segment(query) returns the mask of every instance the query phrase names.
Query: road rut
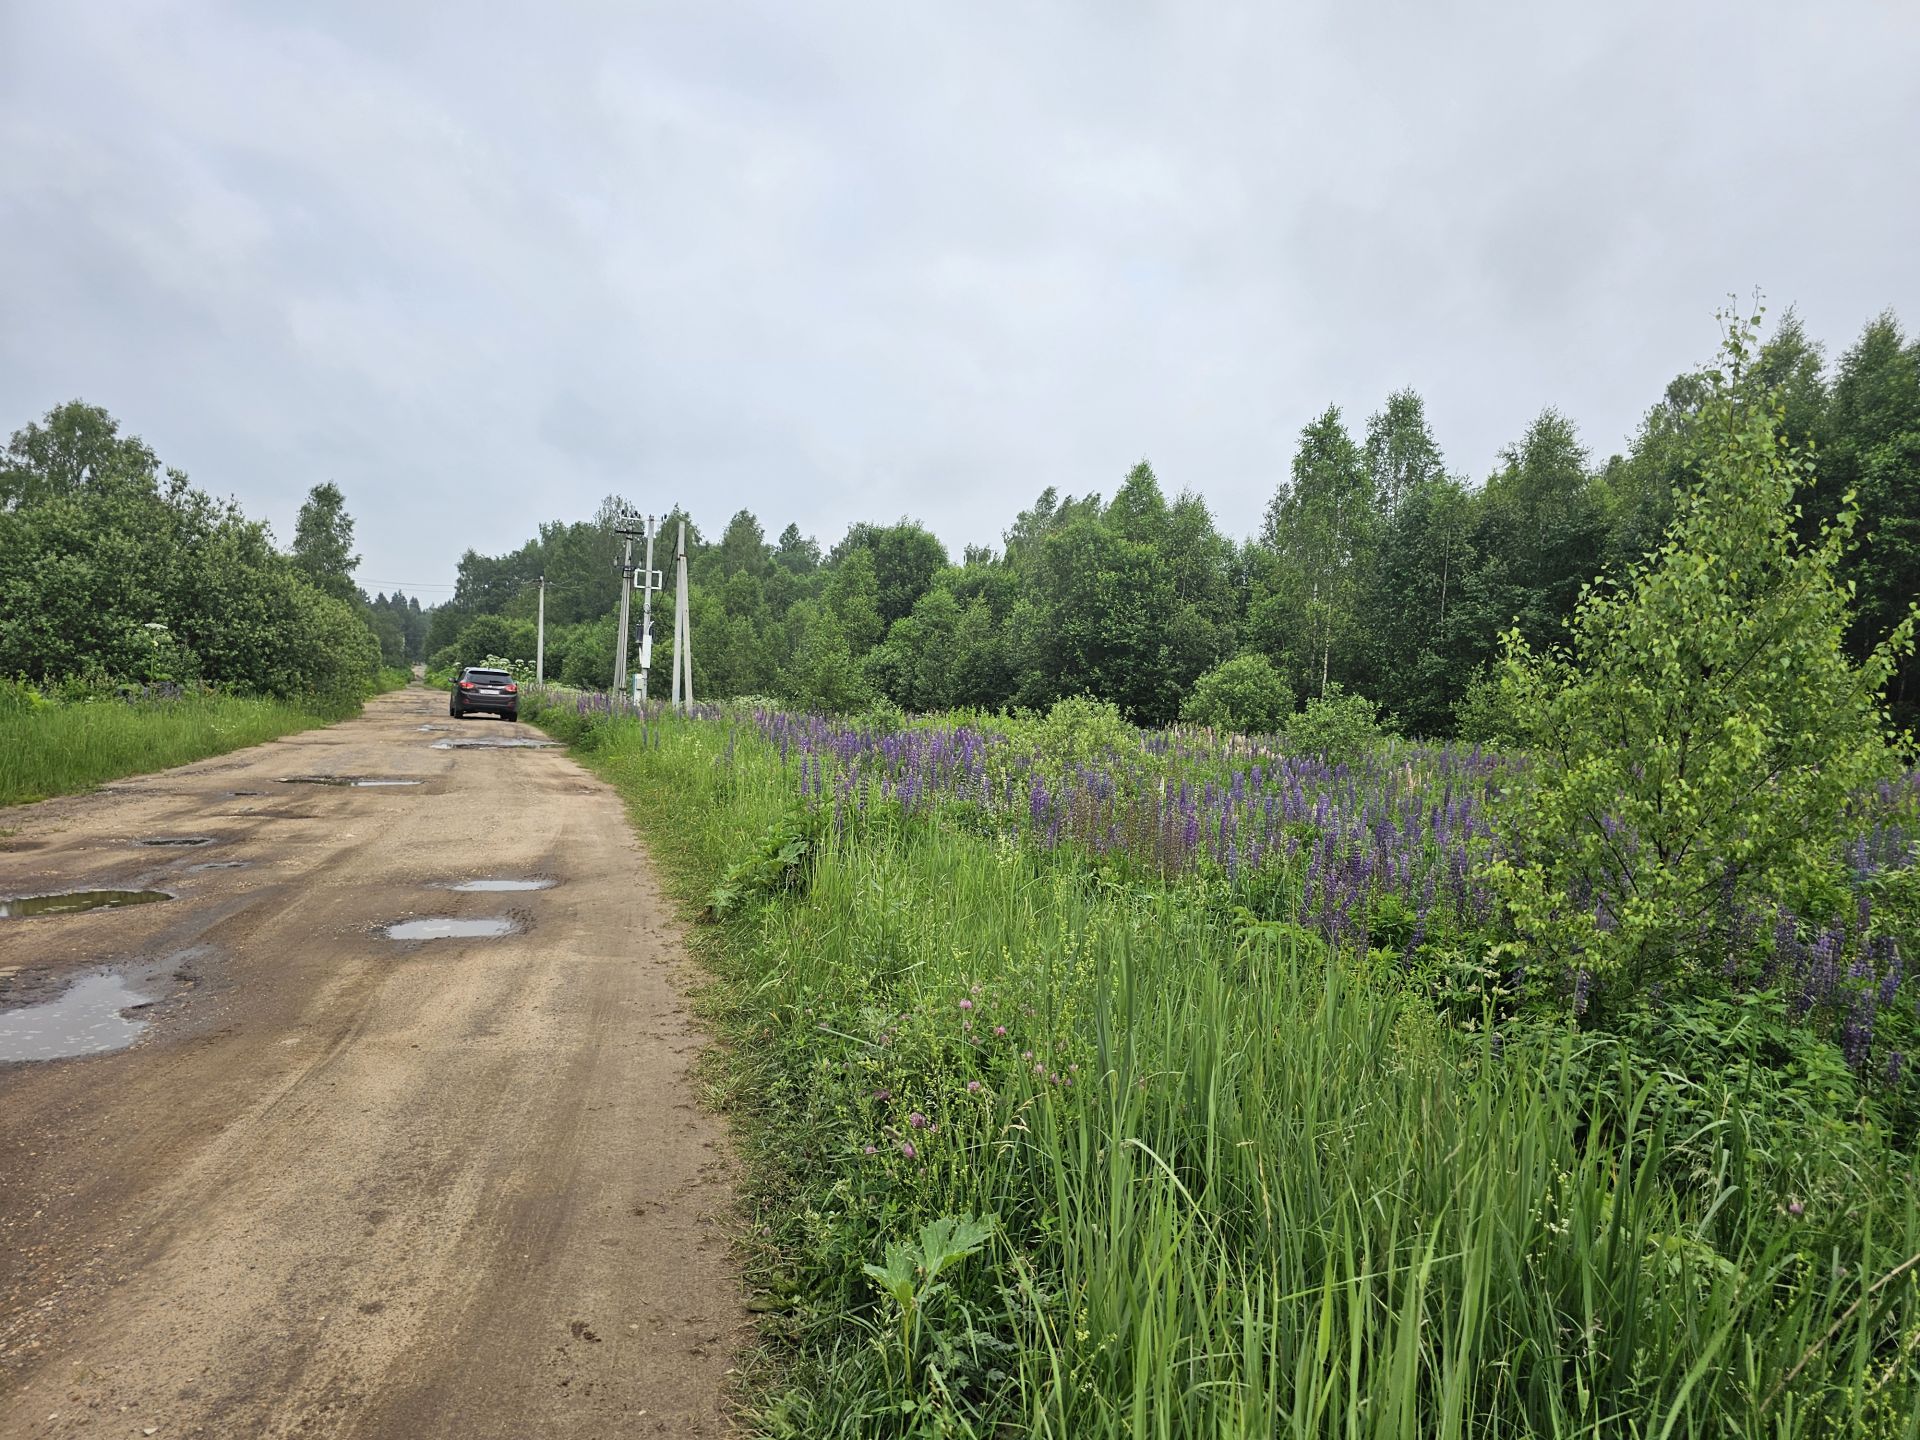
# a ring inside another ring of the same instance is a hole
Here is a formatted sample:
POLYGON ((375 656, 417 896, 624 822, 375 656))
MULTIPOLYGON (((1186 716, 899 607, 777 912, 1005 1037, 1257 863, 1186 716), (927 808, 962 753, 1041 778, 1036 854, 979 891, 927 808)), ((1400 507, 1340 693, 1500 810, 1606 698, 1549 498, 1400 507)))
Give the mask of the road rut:
POLYGON ((446 717, 444 696, 415 688, 374 699, 360 718, 74 798, 0 813, 0 894, 102 887, 170 890, 175 900, 114 911, 0 920, 0 1011, 45 998, 103 964, 136 976, 158 997, 134 1049, 83 1058, 0 1065, 0 1435, 491 1437, 725 1434, 724 1380, 745 1328, 725 1233, 732 1195, 725 1133, 697 1101, 692 1069, 703 1042, 683 999, 688 967, 678 933, 615 795, 556 748, 432 748, 441 740, 538 739, 529 727, 446 717), (417 916, 511 917, 516 932, 499 939, 393 942, 381 927, 417 916), (537 878, 552 888, 509 895, 443 889, 468 878, 537 878), (419 780, 420 785, 371 787, 281 783, 294 775, 419 780))

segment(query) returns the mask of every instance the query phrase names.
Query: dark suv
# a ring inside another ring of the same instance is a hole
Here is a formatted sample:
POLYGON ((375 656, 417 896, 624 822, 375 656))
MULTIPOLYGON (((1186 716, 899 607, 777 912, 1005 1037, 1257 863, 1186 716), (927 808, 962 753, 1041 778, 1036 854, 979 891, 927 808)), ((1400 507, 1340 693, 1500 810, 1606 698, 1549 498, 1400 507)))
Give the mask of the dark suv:
POLYGON ((498 713, 509 721, 517 721, 519 692, 512 675, 503 670, 468 667, 460 671, 450 697, 449 714, 457 719, 474 712, 498 713))

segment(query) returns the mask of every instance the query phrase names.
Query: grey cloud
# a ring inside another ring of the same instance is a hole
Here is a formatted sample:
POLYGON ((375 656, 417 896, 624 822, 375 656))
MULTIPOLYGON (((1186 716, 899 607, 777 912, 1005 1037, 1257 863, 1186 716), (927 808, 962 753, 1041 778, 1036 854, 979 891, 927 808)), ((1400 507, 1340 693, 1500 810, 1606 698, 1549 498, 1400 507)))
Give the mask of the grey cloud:
POLYGON ((1250 532, 1306 418, 1334 401, 1357 423, 1396 385, 1422 389, 1454 467, 1478 476, 1544 403, 1571 413, 1598 454, 1618 447, 1673 373, 1711 352, 1716 306, 1757 284, 1836 345, 1889 303, 1920 325, 1912 146, 1920 121, 1920 11, 1899 4, 1509 5, 681 5, 257 7, 200 0, 22 1, 0 15, 0 247, 9 298, 0 332, 0 424, 17 425, 76 393, 106 405, 211 490, 234 493, 285 534, 308 485, 336 479, 358 517, 368 581, 447 581, 459 550, 517 545, 543 519, 585 517, 609 489, 719 525, 740 506, 834 539, 850 520, 916 514, 957 546, 988 539, 1045 484, 1106 491, 1144 453, 1171 487, 1198 487, 1230 529, 1250 532))

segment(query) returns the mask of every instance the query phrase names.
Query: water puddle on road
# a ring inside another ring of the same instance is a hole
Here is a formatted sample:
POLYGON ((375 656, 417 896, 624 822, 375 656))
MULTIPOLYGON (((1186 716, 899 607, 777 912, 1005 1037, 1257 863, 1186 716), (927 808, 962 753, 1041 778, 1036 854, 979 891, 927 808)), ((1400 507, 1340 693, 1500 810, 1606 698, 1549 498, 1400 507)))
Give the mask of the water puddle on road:
POLYGON ((424 782, 416 779, 382 778, 354 776, 309 775, 283 778, 279 783, 286 784, 306 784, 350 788, 372 788, 417 786, 424 782))
POLYGON ((127 1018, 121 1012, 151 1005, 152 998, 134 989, 123 976, 109 972, 97 972, 77 979, 65 992, 52 1001, 0 1013, 0 1062, 46 1060, 109 1052, 130 1046, 147 1027, 147 1021, 127 1018))
POLYGON ((504 738, 500 739, 450 739, 435 742, 429 747, 437 750, 495 748, 556 748, 559 742, 522 738, 504 738))
POLYGON ((0 898, 0 919, 59 914, 83 913, 94 910, 119 908, 168 900, 174 897, 166 892, 154 890, 85 890, 0 898))
POLYGON ((475 879, 464 882, 450 884, 446 888, 459 893, 491 893, 536 891, 550 888, 555 883, 549 879, 475 879))
POLYGON ((193 871, 204 871, 245 868, 250 862, 238 860, 224 860, 226 861, 204 862, 188 867, 193 871))
POLYGON ((174 836, 172 837, 152 837, 136 840, 136 844, 152 847, 191 847, 207 845, 213 843, 214 836, 174 836))
POLYGON ((497 938, 514 933, 517 927, 513 920, 505 918, 464 919, 448 917, 429 917, 387 925, 384 931, 387 938, 399 941, 417 941, 456 938, 497 938))

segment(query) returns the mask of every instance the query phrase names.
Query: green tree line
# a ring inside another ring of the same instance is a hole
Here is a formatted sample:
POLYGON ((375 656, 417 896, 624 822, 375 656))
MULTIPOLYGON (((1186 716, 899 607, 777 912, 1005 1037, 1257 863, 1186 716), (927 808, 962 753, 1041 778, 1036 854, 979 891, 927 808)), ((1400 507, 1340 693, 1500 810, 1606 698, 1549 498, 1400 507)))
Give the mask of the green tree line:
MULTIPOLYGON (((1164 722, 1179 715, 1247 721, 1342 692, 1370 697, 1398 727, 1417 734, 1451 734, 1474 711, 1468 694, 1511 628, 1536 647, 1558 639, 1583 589, 1605 570, 1621 571, 1651 550, 1696 479, 1691 436, 1710 390, 1703 372, 1678 376, 1646 414, 1624 453, 1597 461, 1570 417, 1545 408, 1477 484, 1447 464, 1419 394, 1401 389, 1358 425, 1332 406, 1306 424, 1257 535, 1241 542, 1223 534, 1197 490, 1171 492, 1143 459, 1108 497, 1044 491, 1006 527, 999 550, 970 547, 957 557, 917 522, 858 523, 827 552, 791 524, 771 540, 758 517, 742 509, 711 542, 680 510, 663 525, 662 552, 686 520, 696 693, 713 696, 764 694, 798 705, 845 711, 883 700, 911 710, 1044 705, 1077 693, 1112 701, 1138 722, 1164 722)), ((1813 448, 1813 477, 1798 523, 1810 537, 1855 495, 1860 520, 1839 574, 1855 595, 1848 644, 1861 659, 1890 631, 1920 587, 1920 346, 1885 312, 1831 363, 1790 311, 1760 350, 1749 381, 1784 392, 1787 437, 1813 448)), ((610 523, 632 507, 613 495, 591 521, 549 524, 516 552, 462 557, 454 599, 433 611, 424 644, 442 665, 493 654, 532 661, 537 580, 547 577, 548 678, 603 688, 611 677, 620 548, 610 523)), ((1920 677, 1910 657, 1888 679, 1888 698, 1903 721, 1920 711, 1920 677)), ((664 674, 673 630, 671 593, 655 605, 656 665, 664 674)))
POLYGON ((352 522, 337 486, 317 485, 303 505, 291 553, 280 551, 266 525, 192 487, 185 472, 163 465, 151 447, 129 434, 103 409, 74 400, 14 433, 0 460, 0 674, 44 686, 63 682, 207 684, 246 693, 342 706, 365 695, 383 657, 371 610, 353 584, 352 522))

